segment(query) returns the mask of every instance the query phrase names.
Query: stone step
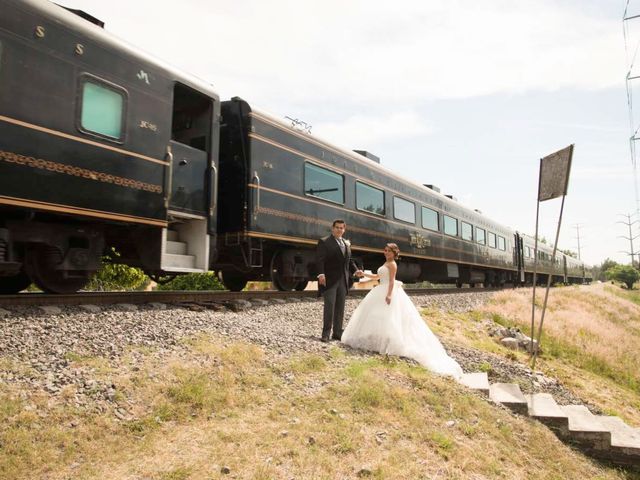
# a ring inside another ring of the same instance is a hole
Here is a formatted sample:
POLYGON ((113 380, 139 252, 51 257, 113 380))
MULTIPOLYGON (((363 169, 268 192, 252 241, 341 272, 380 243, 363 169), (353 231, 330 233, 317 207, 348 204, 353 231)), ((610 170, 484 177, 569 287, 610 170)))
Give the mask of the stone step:
POLYGON ((162 254, 162 261, 163 267, 169 267, 175 269, 194 269, 195 265, 195 256, 191 255, 184 255, 166 254, 162 254))
POLYGON ((167 240, 170 241, 179 241, 179 236, 177 231, 173 230, 167 230, 167 240))
POLYGON ((460 383, 471 389, 480 391, 488 395, 490 391, 490 387, 487 374, 486 372, 476 372, 472 373, 464 373, 461 379, 460 378, 460 383))
POLYGON ((559 407, 567 414, 568 422, 569 436, 571 440, 581 444, 588 449, 593 448, 599 450, 605 450, 610 448, 611 442, 611 434, 598 418, 589 411, 588 408, 582 405, 567 405, 559 407))
POLYGON ((534 418, 562 434, 568 434, 568 416, 555 401, 552 395, 547 393, 525 394, 527 402, 529 416, 534 418))
POLYGON ((492 401, 505 405, 513 411, 525 415, 528 413, 528 406, 527 401, 517 384, 503 383, 496 383, 491 385, 490 386, 490 391, 489 395, 492 401))
POLYGON ((183 255, 187 255, 187 244, 183 242, 172 241, 168 240, 166 243, 166 254, 183 255))

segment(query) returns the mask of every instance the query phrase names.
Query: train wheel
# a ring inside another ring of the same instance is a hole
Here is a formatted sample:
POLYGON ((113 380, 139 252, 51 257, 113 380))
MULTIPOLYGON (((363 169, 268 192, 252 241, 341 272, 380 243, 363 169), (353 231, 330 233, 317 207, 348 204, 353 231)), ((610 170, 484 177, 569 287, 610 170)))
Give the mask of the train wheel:
POLYGON ((23 290, 29 286, 32 282, 28 275, 26 275, 23 271, 18 274, 13 276, 7 277, 0 277, 0 294, 15 294, 23 290))
POLYGON ((307 286, 309 281, 305 280, 297 283, 294 288, 297 291, 304 291, 307 286))
POLYGON ((245 275, 239 272, 232 270, 226 270, 221 272, 221 280, 223 284, 228 290, 236 292, 240 291, 244 289, 247 283, 247 279, 245 275))
POLYGON ((283 267, 282 252, 278 250, 273 256, 271 260, 271 279, 275 288, 280 291, 289 291, 294 290, 300 281, 299 279, 283 275, 284 268, 283 267))
POLYGON ((460 280, 456 280, 455 284, 457 288, 462 288, 462 284, 463 285, 461 281, 460 280))
POLYGON ((88 282, 90 277, 93 272, 85 272, 85 274, 77 276, 69 276, 69 272, 55 269, 63 260, 62 253, 56 248, 48 246, 38 246, 27 251, 25 267, 28 274, 36 285, 44 292, 58 294, 67 294, 74 293, 83 288, 88 282))

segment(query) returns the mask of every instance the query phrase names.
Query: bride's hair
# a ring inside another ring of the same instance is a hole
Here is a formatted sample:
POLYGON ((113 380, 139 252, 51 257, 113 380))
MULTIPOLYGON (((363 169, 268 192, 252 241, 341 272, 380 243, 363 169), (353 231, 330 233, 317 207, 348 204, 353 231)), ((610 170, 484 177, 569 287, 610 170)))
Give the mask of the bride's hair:
POLYGON ((400 256, 400 251, 398 246, 394 243, 390 243, 386 244, 386 247, 394 253, 394 260, 398 260, 400 256))

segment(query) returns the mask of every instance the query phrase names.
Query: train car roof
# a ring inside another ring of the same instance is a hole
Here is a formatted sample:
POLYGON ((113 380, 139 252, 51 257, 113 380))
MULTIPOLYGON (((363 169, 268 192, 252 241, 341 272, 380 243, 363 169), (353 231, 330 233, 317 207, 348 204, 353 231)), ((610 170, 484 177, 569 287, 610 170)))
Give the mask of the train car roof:
POLYGON ((337 146, 330 141, 322 137, 300 131, 284 120, 267 111, 254 107, 245 100, 237 97, 234 98, 243 101, 250 106, 251 111, 295 133, 322 145, 324 147, 345 156, 358 163, 395 179, 399 181, 410 185, 419 191, 438 198, 442 202, 453 209, 462 209, 468 214, 475 218, 491 224, 496 227, 514 233, 514 229, 506 226, 489 218, 469 207, 462 204, 455 200, 451 199, 445 195, 416 182, 416 181, 403 176, 353 151, 337 146))
POLYGON ((183 83, 214 98, 219 99, 219 96, 212 85, 193 75, 185 73, 177 68, 145 52, 88 20, 62 7, 47 0, 4 0, 4 2, 12 3, 17 8, 23 10, 31 10, 43 16, 48 20, 54 22, 99 44, 110 49, 122 52, 145 65, 150 65, 159 69, 170 77, 183 83))

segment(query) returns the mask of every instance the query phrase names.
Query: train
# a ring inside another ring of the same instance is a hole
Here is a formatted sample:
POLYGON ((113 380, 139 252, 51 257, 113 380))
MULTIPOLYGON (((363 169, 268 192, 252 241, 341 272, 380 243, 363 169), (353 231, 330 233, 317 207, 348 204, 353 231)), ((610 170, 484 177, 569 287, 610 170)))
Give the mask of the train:
POLYGON ((533 238, 502 225, 440 193, 436 187, 416 183, 381 165, 371 152, 346 150, 314 135, 297 125, 266 113, 240 97, 223 100, 209 84, 140 51, 105 31, 103 22, 84 12, 68 9, 45 0, 0 0, 0 205, 0 294, 15 294, 34 282, 44 292, 64 294, 80 291, 100 267, 104 253, 117 251, 119 263, 140 268, 154 280, 196 272, 217 272, 227 289, 241 291, 249 280, 271 281, 278 290, 302 290, 316 277, 315 248, 318 238, 328 235, 333 219, 345 220, 354 258, 364 270, 377 267, 385 243, 396 242, 403 253, 397 276, 401 281, 477 285, 532 284, 535 255, 539 281, 582 283, 591 281, 589 266, 560 252, 553 262, 550 248, 540 243, 536 252, 533 238))

